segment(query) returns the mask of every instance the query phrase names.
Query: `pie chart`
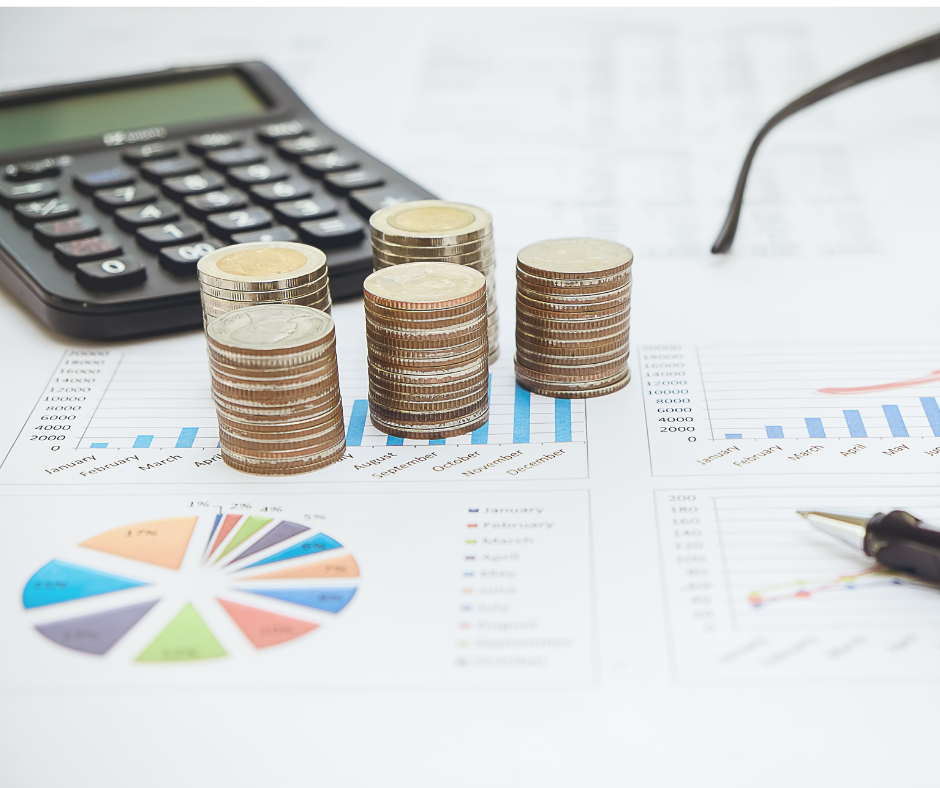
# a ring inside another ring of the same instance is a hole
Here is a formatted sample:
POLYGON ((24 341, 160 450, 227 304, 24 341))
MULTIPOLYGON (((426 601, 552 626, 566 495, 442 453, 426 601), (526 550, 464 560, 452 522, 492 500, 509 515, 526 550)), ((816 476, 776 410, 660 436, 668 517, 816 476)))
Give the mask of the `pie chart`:
POLYGON ((129 657, 136 663, 190 662, 235 656, 240 650, 262 650, 303 638, 330 624, 355 596, 361 571, 354 557, 337 539, 299 522, 263 514, 220 514, 172 517, 128 524, 96 534, 79 543, 68 559, 54 557, 34 572, 23 588, 22 603, 36 632, 56 646, 103 658, 127 638, 143 645, 129 657))

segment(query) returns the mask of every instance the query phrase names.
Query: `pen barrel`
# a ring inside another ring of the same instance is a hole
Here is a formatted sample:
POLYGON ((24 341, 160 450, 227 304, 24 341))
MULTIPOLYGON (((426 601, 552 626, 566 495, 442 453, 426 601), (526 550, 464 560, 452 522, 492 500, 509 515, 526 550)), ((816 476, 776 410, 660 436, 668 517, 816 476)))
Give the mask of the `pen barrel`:
POLYGON ((866 532, 864 546, 865 552, 886 566, 916 577, 924 581, 940 585, 940 532, 925 527, 922 521, 903 511, 894 511, 877 515, 869 522, 866 532))

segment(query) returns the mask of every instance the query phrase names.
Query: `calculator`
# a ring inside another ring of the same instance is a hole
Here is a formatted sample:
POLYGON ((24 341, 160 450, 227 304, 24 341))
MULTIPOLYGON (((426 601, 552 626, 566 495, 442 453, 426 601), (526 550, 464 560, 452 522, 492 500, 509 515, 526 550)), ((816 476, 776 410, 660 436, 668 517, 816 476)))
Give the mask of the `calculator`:
POLYGON ((372 271, 368 218, 377 209, 403 201, 433 198, 432 194, 324 125, 272 68, 257 62, 178 68, 152 73, 0 93, 0 283, 43 323, 64 334, 91 339, 121 339, 202 326, 196 266, 202 255, 227 244, 262 241, 298 241, 326 252, 333 299, 362 294, 362 281, 372 271))

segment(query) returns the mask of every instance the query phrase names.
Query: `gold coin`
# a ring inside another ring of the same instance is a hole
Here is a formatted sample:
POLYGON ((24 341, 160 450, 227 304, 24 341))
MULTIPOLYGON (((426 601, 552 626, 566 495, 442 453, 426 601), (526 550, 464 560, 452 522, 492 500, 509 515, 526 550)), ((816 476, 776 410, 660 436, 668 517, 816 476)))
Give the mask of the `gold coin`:
POLYGON ((392 243, 421 246, 457 245, 478 239, 492 232, 492 218, 489 213, 480 208, 466 204, 436 200, 423 200, 401 203, 378 210, 369 218, 373 235, 392 243))
POLYGON ((244 355, 260 355, 296 353, 312 349, 323 344, 334 332, 332 319, 321 311, 305 306, 278 304, 248 306, 226 314, 213 321, 207 329, 207 337, 216 347, 230 352, 235 351, 244 355))
POLYGON ((372 248, 382 252, 393 258, 404 259, 413 258, 433 258, 486 253, 492 252, 494 245, 492 235, 463 244, 446 246, 416 246, 391 243, 375 235, 372 238, 372 248))
POLYGON ((201 294, 218 300, 257 303, 286 300, 308 296, 323 296, 329 293, 328 279, 324 276, 318 280, 292 288, 276 290, 253 291, 235 290, 214 287, 204 284, 200 285, 201 294))
POLYGON ((443 263, 409 263, 376 272, 367 277, 364 283, 364 296, 375 303, 394 308, 419 309, 439 309, 474 301, 485 294, 485 277, 472 269, 443 263))
POLYGON ((326 264, 326 255, 320 250, 308 245, 289 242, 254 242, 220 248, 202 257, 196 265, 200 283, 213 287, 232 290, 254 290, 285 289, 298 286, 323 276, 326 264))
POLYGON ((562 238, 536 242, 525 247, 517 254, 517 266, 527 272, 547 278, 586 279, 591 274, 610 276, 625 270, 632 266, 633 252, 627 247, 615 242, 590 238, 562 238))

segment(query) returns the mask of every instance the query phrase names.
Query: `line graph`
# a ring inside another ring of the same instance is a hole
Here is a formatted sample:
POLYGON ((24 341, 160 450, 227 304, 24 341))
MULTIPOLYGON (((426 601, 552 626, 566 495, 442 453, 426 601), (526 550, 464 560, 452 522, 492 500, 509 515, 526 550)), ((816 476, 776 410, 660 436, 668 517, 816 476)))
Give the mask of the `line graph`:
POLYGON ((701 490, 664 490, 656 493, 661 557, 676 660, 680 673, 704 679, 779 677, 799 678, 880 676, 896 672, 899 660, 912 675, 934 675, 935 654, 940 647, 940 590, 889 570, 857 551, 808 526, 795 512, 801 508, 855 512, 866 515, 901 507, 930 522, 940 522, 940 493, 931 487, 839 488, 823 490, 817 487, 801 489, 701 490))

